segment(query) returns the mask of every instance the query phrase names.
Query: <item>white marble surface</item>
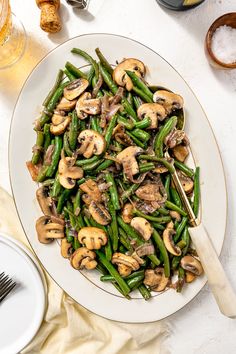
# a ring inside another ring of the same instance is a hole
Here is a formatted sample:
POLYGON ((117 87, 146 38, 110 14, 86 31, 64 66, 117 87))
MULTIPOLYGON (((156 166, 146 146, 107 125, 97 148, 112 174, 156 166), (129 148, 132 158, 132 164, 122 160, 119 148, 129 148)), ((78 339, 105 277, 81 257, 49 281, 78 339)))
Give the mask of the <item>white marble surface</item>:
MULTIPOLYGON (((236 141, 235 107, 236 97, 236 71, 227 72, 213 70, 209 65, 204 54, 203 42, 207 30, 214 19, 227 12, 236 11, 236 0, 206 0, 204 4, 196 9, 188 12, 176 13, 164 10, 158 6, 155 0, 90 0, 89 10, 84 12, 73 10, 62 0, 61 13, 63 21, 63 30, 55 35, 48 35, 39 29, 39 12, 33 0, 11 0, 12 10, 24 23, 28 36, 28 43, 26 53, 19 63, 9 69, 0 72, 0 185, 11 192, 8 175, 8 136, 12 111, 18 95, 24 81, 34 66, 48 51, 69 38, 81 34, 93 32, 106 32, 124 35, 140 41, 155 50, 171 63, 180 73, 192 88, 199 99, 209 119, 217 139, 225 168, 228 193, 228 222, 225 240, 221 258, 231 281, 236 291, 236 222, 235 218, 236 208, 236 165, 235 161, 236 141)), ((219 313, 207 286, 203 290, 192 302, 179 312, 169 318, 172 328, 172 332, 168 344, 171 353, 178 354, 182 353, 197 354, 233 353, 236 349, 235 339, 236 329, 236 320, 225 318, 219 313)), ((212 171, 213 179, 217 171, 212 171)), ((220 204, 215 206, 220 209, 220 204)))

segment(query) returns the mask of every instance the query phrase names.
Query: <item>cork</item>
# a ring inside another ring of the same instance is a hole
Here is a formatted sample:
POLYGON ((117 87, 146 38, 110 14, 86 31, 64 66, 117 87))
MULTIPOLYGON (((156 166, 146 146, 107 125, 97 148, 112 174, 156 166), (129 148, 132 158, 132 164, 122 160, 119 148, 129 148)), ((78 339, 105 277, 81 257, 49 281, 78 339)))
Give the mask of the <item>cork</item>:
POLYGON ((60 1, 58 1, 36 0, 37 6, 41 9, 40 26, 44 31, 51 33, 55 33, 60 31, 61 29, 61 21, 58 13, 58 9, 60 5, 60 1))

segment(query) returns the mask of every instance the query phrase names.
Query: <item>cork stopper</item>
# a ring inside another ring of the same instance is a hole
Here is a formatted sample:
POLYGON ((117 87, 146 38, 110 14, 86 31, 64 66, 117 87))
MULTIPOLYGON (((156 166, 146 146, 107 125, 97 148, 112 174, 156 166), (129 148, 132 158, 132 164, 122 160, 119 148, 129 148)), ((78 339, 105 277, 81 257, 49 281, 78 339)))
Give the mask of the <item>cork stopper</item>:
POLYGON ((61 29, 61 21, 58 12, 58 10, 60 6, 60 0, 53 0, 49 1, 45 0, 36 0, 37 6, 41 9, 40 26, 44 31, 51 33, 55 33, 60 31, 61 29))

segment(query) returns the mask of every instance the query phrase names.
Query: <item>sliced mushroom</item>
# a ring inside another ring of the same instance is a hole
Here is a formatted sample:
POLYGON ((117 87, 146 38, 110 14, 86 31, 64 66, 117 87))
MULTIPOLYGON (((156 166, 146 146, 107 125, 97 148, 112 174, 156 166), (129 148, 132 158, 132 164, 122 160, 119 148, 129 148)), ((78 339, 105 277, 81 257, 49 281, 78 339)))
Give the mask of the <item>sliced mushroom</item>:
POLYGON ((132 270, 130 267, 124 264, 119 264, 118 267, 119 274, 123 277, 125 277, 131 274, 132 270))
POLYGON ((163 232, 163 241, 167 250, 172 254, 176 256, 180 256, 181 254, 181 250, 178 246, 174 244, 173 239, 173 235, 175 234, 175 230, 173 228, 167 227, 163 232))
POLYGON ((196 279, 196 275, 188 271, 186 271, 185 274, 185 279, 186 283, 190 283, 192 282, 196 279))
POLYGON ((136 156, 142 152, 143 150, 142 148, 135 146, 130 146, 126 148, 117 155, 117 159, 123 166, 124 173, 126 174, 127 178, 131 180, 132 181, 134 175, 138 173, 139 171, 139 167, 136 158, 136 156))
POLYGON ((171 149, 177 146, 182 142, 186 135, 184 131, 183 130, 173 129, 166 137, 164 141, 165 145, 171 149))
POLYGON ((46 244, 50 243, 51 242, 55 239, 61 239, 65 237, 64 232, 64 222, 65 221, 60 218, 53 216, 42 216, 37 220, 36 225, 36 229, 39 241, 40 242, 46 244))
POLYGON ((90 179, 89 179, 78 187, 90 197, 90 198, 96 202, 101 202, 102 200, 102 195, 97 184, 94 180, 90 179))
POLYGON ((64 88, 64 97, 68 100, 73 100, 79 96, 85 91, 89 84, 88 80, 87 80, 83 78, 80 78, 73 81, 68 85, 64 88))
POLYGON ((163 121, 167 115, 165 110, 164 107, 159 104, 155 103, 145 103, 140 106, 139 107, 137 111, 138 117, 141 119, 148 117, 151 119, 151 125, 146 129, 156 129, 158 126, 158 120, 161 121, 163 121))
POLYGON ((163 106, 168 114, 177 109, 179 109, 183 108, 184 101, 183 99, 180 95, 173 93, 169 91, 163 90, 159 90, 155 92, 153 96, 153 101, 162 105, 164 105, 163 106))
POLYGON ((148 183, 138 188, 135 193, 140 199, 147 201, 160 201, 164 198, 163 197, 160 192, 160 189, 158 183, 148 183))
POLYGON ((105 206, 100 203, 97 203, 93 200, 92 200, 89 206, 89 211, 94 220, 98 223, 102 225, 106 225, 110 223, 111 219, 111 216, 107 209, 106 210, 105 206))
POLYGON ((169 213, 172 218, 179 222, 181 221, 181 215, 176 211, 174 211, 170 210, 169 213))
POLYGON ((89 250, 98 249, 99 249, 107 243, 107 236, 105 231, 96 227, 85 227, 81 228, 78 234, 78 238, 80 242, 81 243, 86 246, 89 250))
POLYGON ((117 65, 113 72, 113 80, 120 86, 125 86, 128 91, 132 91, 133 85, 132 81, 128 75, 127 76, 126 70, 132 71, 133 72, 139 77, 144 77, 146 71, 145 66, 140 60, 132 58, 129 58, 122 61, 122 62, 117 65))
POLYGON ((76 111, 78 118, 82 120, 86 118, 89 115, 95 115, 100 113, 101 109, 101 102, 99 98, 93 98, 95 99, 90 98, 92 97, 90 93, 89 92, 85 92, 78 100, 76 104, 76 111))
POLYGON ((50 132, 54 135, 60 135, 64 133, 68 125, 70 124, 71 118, 70 116, 67 116, 56 113, 56 114, 53 115, 52 119, 52 123, 50 126, 50 132))
POLYGON ((143 283, 148 286, 149 286, 152 291, 159 292, 163 291, 167 286, 169 282, 169 278, 167 277, 165 277, 164 270, 162 267, 158 267, 154 269, 147 269, 145 272, 145 277, 143 283))
POLYGON ((188 255, 187 255, 182 258, 180 263, 183 269, 184 269, 198 276, 202 274, 203 273, 203 269, 201 263, 195 257, 188 255))
POLYGON ((125 127, 121 124, 117 124, 117 125, 113 130, 112 136, 113 135, 115 139, 115 140, 121 144, 126 146, 130 146, 133 145, 133 142, 131 138, 127 135, 125 131, 125 127))
POLYGON ((137 253, 135 250, 131 255, 140 265, 143 265, 145 262, 137 253))
POLYGON ((122 211, 122 218, 125 223, 129 224, 131 221, 133 217, 133 210, 134 208, 132 204, 130 203, 126 203, 123 208, 122 211))
POLYGON ((56 215, 56 210, 55 205, 52 198, 49 194, 49 188, 46 186, 41 186, 41 187, 37 189, 36 194, 37 199, 41 209, 44 215, 56 215))
POLYGON ((173 154, 176 159, 181 162, 184 162, 187 157, 189 154, 189 152, 187 146, 181 144, 176 146, 175 146, 172 151, 173 151, 173 154))
POLYGON ((142 236, 145 241, 149 240, 152 234, 153 230, 152 226, 151 225, 145 218, 141 217, 134 217, 131 222, 131 226, 142 236))
POLYGON ((73 253, 73 249, 72 244, 68 242, 66 238, 63 238, 61 241, 61 253, 62 257, 66 258, 70 258, 71 254, 73 253))
POLYGON ((78 153, 83 155, 85 158, 89 158, 93 155, 98 155, 102 154, 105 150, 106 144, 106 142, 103 136, 97 132, 93 130, 86 129, 79 134, 78 140, 81 145, 78 151, 78 153))
POLYGON ((185 192, 187 193, 185 194, 189 194, 193 191, 194 185, 194 183, 192 179, 186 175, 181 171, 177 171, 178 176, 181 183, 185 192))
POLYGON ((112 259, 112 263, 118 265, 118 270, 120 274, 124 276, 124 274, 122 271, 126 270, 125 276, 130 274, 132 271, 137 270, 138 270, 140 266, 137 260, 136 261, 133 257, 122 253, 117 252, 113 254, 112 259), (123 267, 123 265, 130 268, 128 271, 128 269, 123 267))
POLYGON ((71 189, 75 186, 76 182, 76 180, 82 178, 83 176, 83 171, 82 167, 74 166, 75 159, 71 157, 62 157, 62 158, 59 162, 58 170, 59 176, 59 181, 62 186, 67 189, 71 189))
POLYGON ((96 259, 95 261, 96 256, 95 252, 94 252, 90 250, 85 247, 80 247, 72 254, 71 259, 71 263, 72 267, 78 270, 81 269, 85 268, 89 270, 94 269, 96 268, 97 264, 96 259))
POLYGON ((62 97, 61 101, 59 103, 56 108, 57 110, 66 111, 71 111, 75 106, 77 101, 76 99, 74 100, 69 100, 64 97, 62 97))
POLYGON ((140 257, 151 255, 155 253, 155 249, 152 243, 148 242, 146 243, 145 243, 139 246, 135 249, 135 251, 139 257, 140 257))
POLYGON ((160 174, 165 173, 169 170, 162 164, 158 164, 155 168, 155 169, 151 171, 153 172, 158 173, 160 174))

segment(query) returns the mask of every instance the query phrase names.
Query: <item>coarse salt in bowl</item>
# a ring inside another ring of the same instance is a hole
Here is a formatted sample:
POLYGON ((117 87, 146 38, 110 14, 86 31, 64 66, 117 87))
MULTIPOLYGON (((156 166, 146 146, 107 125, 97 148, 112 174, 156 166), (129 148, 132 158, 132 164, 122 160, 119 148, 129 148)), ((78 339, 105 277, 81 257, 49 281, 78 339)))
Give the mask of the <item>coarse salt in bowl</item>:
POLYGON ((210 64, 217 68, 232 69, 236 69, 236 12, 226 14, 220 17, 212 24, 207 33, 205 41, 205 51, 210 64))

